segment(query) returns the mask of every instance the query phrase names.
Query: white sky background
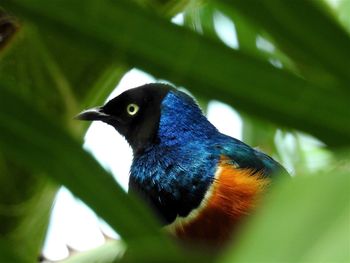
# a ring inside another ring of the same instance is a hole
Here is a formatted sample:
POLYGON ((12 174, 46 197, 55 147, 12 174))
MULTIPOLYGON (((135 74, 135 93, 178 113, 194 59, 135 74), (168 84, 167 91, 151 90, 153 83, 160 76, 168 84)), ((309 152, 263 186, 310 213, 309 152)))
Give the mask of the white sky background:
MULTIPOLYGON (((80 201, 73 197, 74 196, 64 187, 58 192, 52 214, 48 232, 43 251, 44 256, 51 260, 60 260, 70 255, 67 246, 75 250, 84 251, 102 245, 105 241, 104 235, 114 238, 118 238, 118 236, 108 225, 97 218, 93 211, 80 201)), ((86 133, 85 139, 84 148, 92 153, 105 169, 111 172, 121 186, 125 189, 127 189, 129 173, 129 169, 132 159, 132 153, 130 148, 124 138, 117 133, 112 127, 100 122, 93 122, 86 133)), ((242 139, 242 121, 238 114, 228 105, 215 101, 211 101, 208 106, 207 111, 207 118, 222 132, 238 139, 242 139)), ((230 20, 221 13, 217 12, 214 17, 214 26, 220 39, 228 46, 235 49, 239 49, 239 44, 237 39, 235 26, 230 20)), ((125 90, 145 84, 156 81, 153 77, 137 69, 133 69, 126 74, 112 93, 107 100, 111 99, 125 90)), ((274 47, 271 43, 259 36, 256 44, 259 49, 267 51, 273 51, 274 47)), ((183 24, 183 17, 179 15, 172 20, 177 24, 183 24)), ((276 139, 281 143, 284 139, 280 133, 276 139)), ((270 63, 277 67, 281 66, 279 62, 274 61, 270 63)))

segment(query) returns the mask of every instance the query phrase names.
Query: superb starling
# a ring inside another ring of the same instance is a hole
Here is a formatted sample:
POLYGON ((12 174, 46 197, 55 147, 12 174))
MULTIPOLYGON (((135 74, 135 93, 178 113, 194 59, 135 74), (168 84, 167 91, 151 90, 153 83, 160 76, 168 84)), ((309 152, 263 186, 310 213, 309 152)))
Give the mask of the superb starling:
POLYGON ((153 83, 144 85, 124 92, 108 102, 103 106, 84 111, 77 116, 78 119, 92 121, 97 120, 102 121, 112 126, 125 137, 133 151, 133 160, 130 171, 129 191, 136 194, 147 202, 159 217, 166 227, 180 239, 217 244, 221 244, 229 238, 232 231, 242 218, 251 212, 262 194, 275 176, 286 176, 287 173, 283 167, 269 156, 255 149, 236 139, 220 133, 206 118, 193 98, 171 86, 166 84, 153 83))

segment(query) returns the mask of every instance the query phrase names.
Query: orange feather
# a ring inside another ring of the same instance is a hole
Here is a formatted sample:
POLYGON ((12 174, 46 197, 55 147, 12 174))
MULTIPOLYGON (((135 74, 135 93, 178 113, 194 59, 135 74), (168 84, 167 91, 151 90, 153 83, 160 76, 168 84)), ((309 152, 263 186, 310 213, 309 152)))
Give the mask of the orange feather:
POLYGON ((202 203, 192 217, 190 213, 189 219, 177 220, 173 224, 172 229, 176 236, 184 240, 201 242, 205 244, 220 245, 224 243, 231 235, 232 231, 242 218, 250 213, 255 206, 262 193, 269 183, 269 178, 263 178, 261 174, 257 173, 253 174, 252 170, 236 168, 225 159, 223 157, 219 164, 219 168, 214 181, 210 188, 208 193, 202 203))

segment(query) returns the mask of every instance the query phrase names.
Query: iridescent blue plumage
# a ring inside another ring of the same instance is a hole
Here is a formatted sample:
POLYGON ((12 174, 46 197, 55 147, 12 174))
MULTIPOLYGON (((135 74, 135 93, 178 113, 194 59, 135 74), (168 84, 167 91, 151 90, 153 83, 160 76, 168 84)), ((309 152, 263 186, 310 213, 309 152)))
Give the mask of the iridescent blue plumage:
POLYGON ((84 120, 100 120, 111 125, 126 138, 133 150, 134 157, 130 172, 129 191, 137 194, 148 203, 165 223, 175 227, 175 232, 178 237, 219 242, 229 237, 229 232, 242 215, 247 215, 255 205, 258 198, 270 182, 271 176, 278 173, 283 175, 287 174, 281 165, 265 154, 254 149, 240 141, 220 133, 206 118, 194 100, 186 94, 168 85, 162 84, 149 84, 129 90, 111 100, 104 106, 85 111, 77 117, 84 120))
POLYGON ((220 155, 214 150, 210 144, 211 139, 217 134, 216 128, 208 122, 192 99, 183 93, 171 91, 164 99, 161 105, 161 114, 158 132, 158 143, 150 146, 140 155, 134 156, 134 160, 131 168, 130 187, 132 189, 137 188, 137 192, 142 192, 151 202, 154 205, 164 218, 166 223, 172 222, 176 216, 186 216, 191 210, 199 205, 213 178, 220 155))
POLYGON ((225 155, 236 167, 247 168, 269 174, 281 168, 275 161, 266 155, 253 149, 240 141, 222 134, 208 121, 192 98, 179 91, 170 91, 162 102, 159 126, 157 137, 159 143, 153 144, 140 154, 135 156, 131 169, 130 188, 142 193, 163 217, 166 223, 170 223, 178 216, 185 217, 195 208, 199 205, 212 182, 220 159, 225 155))

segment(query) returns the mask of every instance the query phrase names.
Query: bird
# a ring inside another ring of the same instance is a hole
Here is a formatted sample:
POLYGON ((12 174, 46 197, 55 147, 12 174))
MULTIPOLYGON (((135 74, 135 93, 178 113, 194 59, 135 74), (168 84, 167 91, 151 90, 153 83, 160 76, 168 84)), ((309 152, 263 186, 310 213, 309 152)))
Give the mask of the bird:
POLYGON ((113 127, 123 136, 132 148, 133 160, 130 168, 129 189, 129 194, 136 195, 147 204, 155 214, 164 229, 181 241, 214 246, 224 246, 230 238, 232 234, 246 217, 255 211, 256 207, 274 179, 286 177, 288 173, 283 166, 266 154, 249 146, 241 141, 219 132, 217 128, 206 118, 195 99, 186 93, 169 84, 159 83, 149 83, 123 92, 102 106, 93 108, 83 111, 75 117, 79 120, 92 121, 101 121, 113 127))

